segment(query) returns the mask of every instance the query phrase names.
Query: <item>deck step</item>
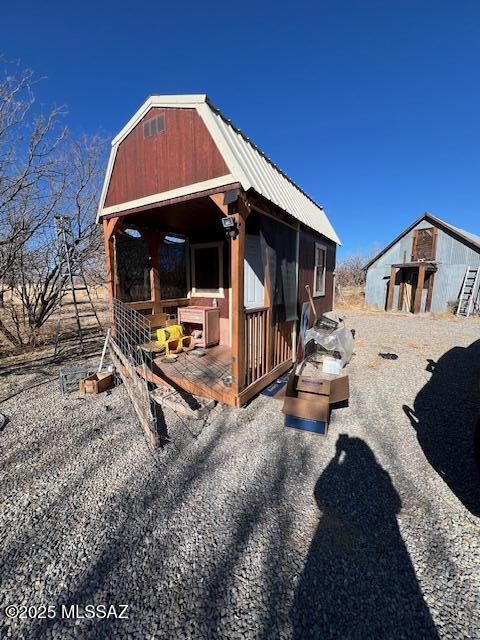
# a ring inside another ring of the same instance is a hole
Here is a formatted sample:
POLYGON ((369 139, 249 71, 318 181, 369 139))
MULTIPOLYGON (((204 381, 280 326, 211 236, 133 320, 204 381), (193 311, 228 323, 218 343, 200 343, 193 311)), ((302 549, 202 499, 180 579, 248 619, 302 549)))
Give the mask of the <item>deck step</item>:
POLYGON ((215 400, 193 395, 185 391, 180 392, 168 386, 163 387, 158 387, 150 392, 150 396, 153 401, 162 406, 166 406, 179 413, 189 418, 197 420, 202 419, 209 411, 215 407, 215 400))

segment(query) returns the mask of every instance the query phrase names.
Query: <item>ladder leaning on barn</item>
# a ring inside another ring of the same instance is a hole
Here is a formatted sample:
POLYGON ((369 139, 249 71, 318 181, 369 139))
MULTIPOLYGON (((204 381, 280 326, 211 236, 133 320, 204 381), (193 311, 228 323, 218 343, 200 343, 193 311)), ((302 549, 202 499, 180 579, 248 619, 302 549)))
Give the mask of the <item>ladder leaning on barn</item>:
POLYGON ((468 318, 472 312, 478 312, 478 299, 480 279, 480 268, 467 266, 458 305, 457 311, 457 315, 461 315, 468 318))

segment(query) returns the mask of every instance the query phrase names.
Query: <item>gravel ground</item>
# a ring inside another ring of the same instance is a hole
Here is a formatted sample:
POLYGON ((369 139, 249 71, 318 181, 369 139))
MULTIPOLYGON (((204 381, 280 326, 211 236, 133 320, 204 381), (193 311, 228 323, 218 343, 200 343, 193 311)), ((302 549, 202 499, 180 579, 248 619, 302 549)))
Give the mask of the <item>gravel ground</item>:
POLYGON ((0 638, 163 638, 167 639, 332 638, 480 638, 480 602, 479 481, 473 461, 473 438, 479 412, 476 378, 479 361, 480 321, 350 312, 348 325, 357 329, 356 354, 351 366, 351 399, 348 407, 334 410, 328 438, 284 429, 278 401, 261 396, 239 411, 217 406, 205 421, 187 422, 166 409, 165 416, 171 441, 163 451, 153 453, 147 446, 122 388, 94 397, 61 396, 53 382, 3 403, 1 410, 11 418, 0 434, 0 638), (54 605, 53 619, 12 620, 3 615, 7 605, 54 605), (107 619, 64 619, 73 604, 86 617, 89 605, 116 605, 107 619), (379 359, 378 351, 396 352, 398 361, 379 359), (114 619, 126 603, 128 619, 114 619))

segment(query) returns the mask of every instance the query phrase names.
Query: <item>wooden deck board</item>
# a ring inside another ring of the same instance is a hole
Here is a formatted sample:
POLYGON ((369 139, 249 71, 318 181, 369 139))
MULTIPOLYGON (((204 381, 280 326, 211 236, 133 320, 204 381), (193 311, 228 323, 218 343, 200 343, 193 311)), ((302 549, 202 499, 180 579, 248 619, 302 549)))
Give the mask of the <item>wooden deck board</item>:
POLYGON ((206 349, 206 355, 202 357, 195 356, 191 353, 180 353, 176 362, 168 362, 161 356, 153 359, 156 375, 164 379, 165 383, 175 385, 191 393, 202 396, 211 398, 227 404, 234 404, 231 388, 222 383, 225 376, 231 375, 232 367, 231 349, 222 345, 206 349))

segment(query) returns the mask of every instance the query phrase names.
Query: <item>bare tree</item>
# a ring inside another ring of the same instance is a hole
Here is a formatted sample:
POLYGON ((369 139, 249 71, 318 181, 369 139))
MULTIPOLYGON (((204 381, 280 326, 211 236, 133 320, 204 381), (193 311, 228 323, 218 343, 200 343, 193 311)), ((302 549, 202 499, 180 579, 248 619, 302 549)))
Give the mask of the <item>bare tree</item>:
POLYGON ((98 259, 98 251, 101 246, 101 230, 95 223, 95 214, 100 190, 104 156, 104 142, 97 136, 74 139, 60 122, 65 110, 54 108, 46 114, 34 114, 35 101, 32 88, 36 80, 31 70, 12 74, 5 73, 0 82, 0 290, 11 292, 8 301, 3 301, 0 333, 11 343, 17 346, 36 343, 39 331, 55 310, 61 300, 65 276, 55 232, 55 216, 67 214, 71 219, 78 268, 88 269, 98 259))
POLYGON ((18 252, 13 269, 14 279, 12 283, 13 298, 19 300, 23 313, 19 314, 13 302, 8 308, 11 320, 15 328, 15 342, 17 346, 26 341, 33 345, 37 343, 39 331, 56 310, 63 295, 66 282, 65 254, 59 250, 59 243, 56 235, 55 214, 61 214, 70 217, 74 250, 74 270, 86 270, 96 264, 102 243, 101 228, 94 223, 103 169, 103 142, 98 136, 90 137, 84 136, 79 140, 67 138, 62 157, 61 167, 65 177, 65 187, 55 209, 18 252))
POLYGON ((10 64, 0 80, 0 283, 7 284, 18 253, 48 219, 57 206, 65 188, 65 175, 60 166, 60 149, 67 130, 60 124, 60 117, 65 111, 61 108, 53 108, 48 113, 35 115, 33 111, 35 100, 32 88, 37 80, 31 70, 20 72, 15 68, 12 74, 10 64))
POLYGON ((365 284, 365 274, 364 267, 367 261, 366 257, 360 254, 351 254, 342 260, 337 264, 335 272, 338 285, 343 288, 345 287, 362 286, 365 284))

